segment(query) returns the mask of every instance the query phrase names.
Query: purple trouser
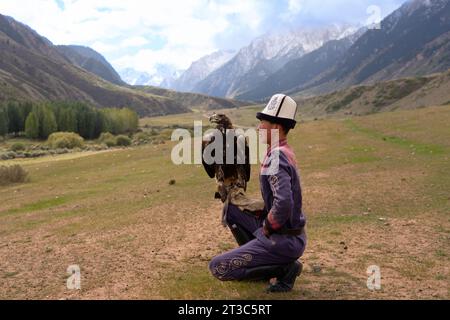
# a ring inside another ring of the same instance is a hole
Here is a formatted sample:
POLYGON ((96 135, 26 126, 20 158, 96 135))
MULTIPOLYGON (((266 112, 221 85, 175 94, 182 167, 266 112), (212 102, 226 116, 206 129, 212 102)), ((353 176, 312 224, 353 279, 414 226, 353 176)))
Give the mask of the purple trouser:
POLYGON ((227 222, 229 226, 236 224, 247 231, 255 237, 255 239, 241 247, 214 258, 209 265, 210 270, 214 277, 222 281, 245 280, 246 270, 256 267, 274 265, 282 265, 291 263, 297 260, 303 255, 306 243, 306 239, 301 236, 297 237, 275 234, 268 238, 264 235, 262 227, 263 220, 242 212, 235 205, 229 205, 227 216, 227 222))

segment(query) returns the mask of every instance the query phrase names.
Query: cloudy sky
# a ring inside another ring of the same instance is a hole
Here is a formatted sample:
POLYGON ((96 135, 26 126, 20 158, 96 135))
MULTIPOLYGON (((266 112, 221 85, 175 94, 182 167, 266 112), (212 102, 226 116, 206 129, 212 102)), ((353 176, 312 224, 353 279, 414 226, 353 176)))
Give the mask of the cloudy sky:
POLYGON ((406 0, 217 0, 21 0, 0 0, 0 13, 14 18, 30 26, 55 44, 75 44, 89 46, 100 52, 118 69, 129 67, 142 71, 152 72, 157 64, 168 64, 180 69, 187 69, 192 62, 219 49, 238 49, 247 44, 256 37, 268 32, 275 32, 305 26, 316 26, 339 23, 365 24, 379 16, 384 17, 400 6, 406 0))

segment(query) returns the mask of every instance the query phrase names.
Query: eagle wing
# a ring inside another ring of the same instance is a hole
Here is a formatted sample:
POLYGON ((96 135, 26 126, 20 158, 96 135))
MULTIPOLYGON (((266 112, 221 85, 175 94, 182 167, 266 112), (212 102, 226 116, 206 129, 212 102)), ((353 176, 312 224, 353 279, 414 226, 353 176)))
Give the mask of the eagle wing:
POLYGON ((237 174, 238 184, 246 190, 247 188, 247 184, 250 180, 251 174, 250 151, 247 139, 243 136, 237 138, 236 149, 244 145, 246 150, 238 150, 238 154, 240 155, 236 160, 235 169, 237 174), (243 141, 239 142, 240 138, 245 140, 245 145, 243 141), (244 161, 240 158, 243 156, 245 157, 244 161))
POLYGON ((204 157, 204 152, 206 148, 213 140, 208 141, 204 140, 202 142, 202 163, 205 170, 208 175, 211 179, 214 179, 216 176, 216 165, 214 164, 210 165, 205 162, 204 157))

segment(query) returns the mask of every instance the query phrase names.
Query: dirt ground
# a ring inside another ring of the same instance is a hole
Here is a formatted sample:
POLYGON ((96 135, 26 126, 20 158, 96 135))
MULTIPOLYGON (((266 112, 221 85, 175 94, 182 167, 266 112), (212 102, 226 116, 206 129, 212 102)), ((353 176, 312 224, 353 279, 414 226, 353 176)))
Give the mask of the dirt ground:
MULTIPOLYGON (((411 123, 411 127, 382 132, 386 137, 399 136, 419 141, 427 154, 417 154, 410 145, 382 139, 367 130, 358 130, 344 122, 331 120, 304 124, 290 139, 299 159, 308 225, 309 244, 302 261, 306 267, 293 292, 276 296, 264 294, 264 283, 220 283, 209 274, 208 263, 215 256, 236 247, 230 232, 221 226, 221 203, 213 200, 214 183, 206 178, 200 166, 177 168, 167 161, 171 145, 121 150, 74 159, 26 164, 32 178, 31 183, 0 188, 0 299, 315 299, 450 299, 450 215, 449 140, 434 132, 418 134, 413 120, 421 116, 439 131, 449 117, 449 109, 430 109, 419 115, 410 112, 389 115, 389 119, 398 117, 411 123), (67 266, 75 264, 81 267, 81 291, 67 290, 67 266), (378 265, 381 271, 381 290, 372 291, 367 288, 367 267, 378 265), (430 155, 425 145, 439 153, 430 155), (174 186, 167 184, 171 178, 177 178, 174 186)), ((378 116, 353 120, 358 126, 381 132, 386 119, 378 116)), ((250 193, 258 196, 257 170, 253 171, 250 193)))

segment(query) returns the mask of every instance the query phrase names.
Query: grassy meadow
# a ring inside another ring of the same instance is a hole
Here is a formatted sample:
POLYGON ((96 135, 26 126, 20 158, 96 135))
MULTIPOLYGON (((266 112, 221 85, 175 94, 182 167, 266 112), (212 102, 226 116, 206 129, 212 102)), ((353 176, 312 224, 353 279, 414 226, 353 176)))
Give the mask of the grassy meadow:
MULTIPOLYGON (((264 294, 265 283, 222 283, 214 279, 208 271, 208 262, 216 255, 237 246, 229 232, 220 225, 221 203, 214 200, 215 184, 198 165, 174 166, 170 159, 173 143, 85 153, 77 153, 43 158, 2 161, 0 165, 20 164, 29 172, 30 182, 0 187, 0 299, 350 299, 450 299, 450 291, 450 106, 442 106, 343 119, 329 119, 301 123, 290 135, 290 143, 297 153, 304 195, 304 209, 307 214, 309 244, 303 260, 305 270, 292 293, 278 295, 264 294), (81 267, 81 291, 71 291, 66 288, 67 267, 75 264, 81 267), (367 289, 367 267, 377 265, 381 268, 382 288, 378 292, 367 289)), ((142 119, 141 126, 192 126, 194 120, 208 121, 200 111, 194 114, 142 119)), ((226 111, 237 125, 246 127, 255 126, 256 107, 226 111)), ((259 196, 258 169, 255 165, 250 184, 250 194, 259 196)))

